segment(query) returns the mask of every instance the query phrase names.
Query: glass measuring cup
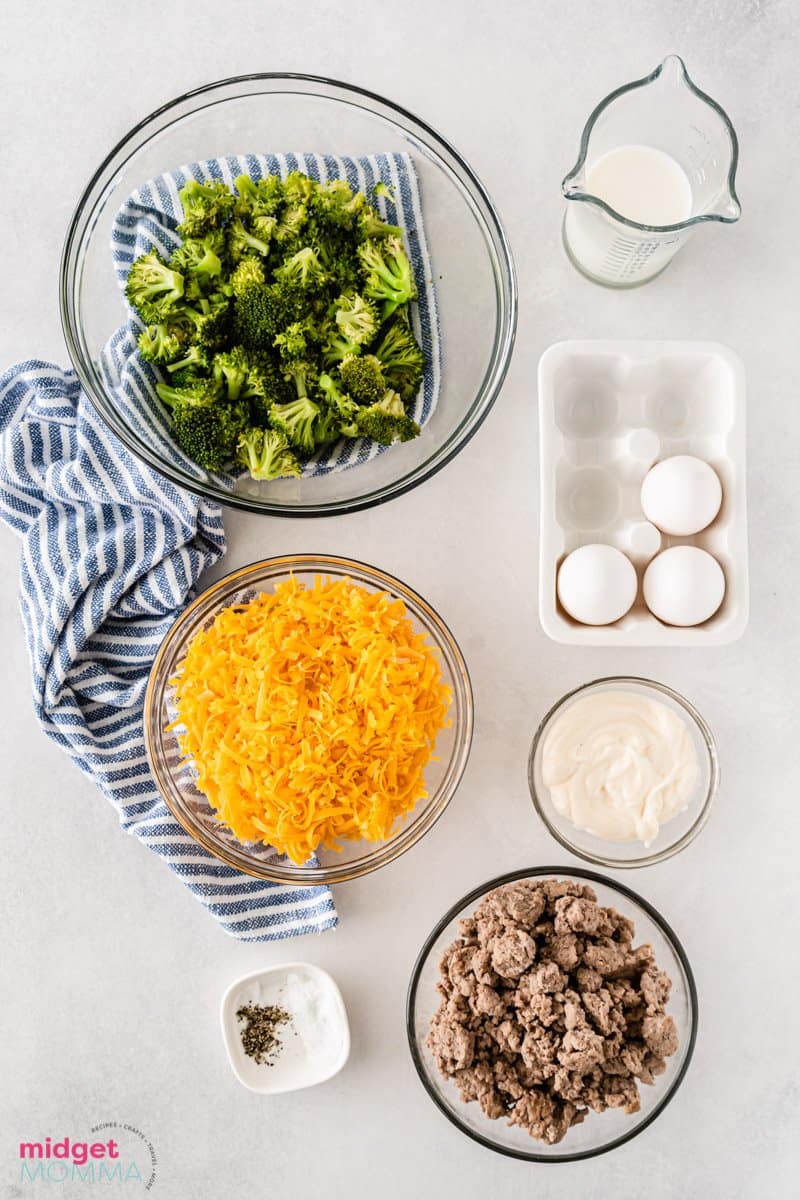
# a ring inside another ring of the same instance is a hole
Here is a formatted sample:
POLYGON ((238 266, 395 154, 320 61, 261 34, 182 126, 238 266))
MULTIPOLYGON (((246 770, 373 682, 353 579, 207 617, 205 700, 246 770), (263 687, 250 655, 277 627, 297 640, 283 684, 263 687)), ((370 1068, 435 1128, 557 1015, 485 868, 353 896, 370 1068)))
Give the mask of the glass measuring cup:
POLYGON ((613 287, 629 287, 644 283, 659 273, 700 224, 711 221, 733 224, 742 213, 734 187, 739 145, 731 122, 720 106, 694 85, 680 56, 670 54, 649 76, 618 88, 596 106, 583 131, 578 161, 562 182, 562 191, 568 202, 563 228, 564 245, 573 264, 591 280, 613 287), (641 155, 658 155, 662 183, 685 189, 687 213, 674 224, 650 225, 628 219, 592 191, 592 172, 601 158, 622 150, 641 155))

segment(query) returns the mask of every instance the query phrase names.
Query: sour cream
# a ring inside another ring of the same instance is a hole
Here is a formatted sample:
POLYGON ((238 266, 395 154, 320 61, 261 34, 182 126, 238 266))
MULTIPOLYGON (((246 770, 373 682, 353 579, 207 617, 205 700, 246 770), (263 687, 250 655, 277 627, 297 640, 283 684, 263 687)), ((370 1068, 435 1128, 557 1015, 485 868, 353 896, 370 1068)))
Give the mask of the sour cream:
POLYGON ((634 692, 597 691, 578 698, 556 717, 543 740, 542 777, 556 811, 578 827, 606 841, 638 841, 648 847, 656 838, 662 825, 687 808, 698 781, 698 758, 690 730, 680 716, 665 704, 634 692))

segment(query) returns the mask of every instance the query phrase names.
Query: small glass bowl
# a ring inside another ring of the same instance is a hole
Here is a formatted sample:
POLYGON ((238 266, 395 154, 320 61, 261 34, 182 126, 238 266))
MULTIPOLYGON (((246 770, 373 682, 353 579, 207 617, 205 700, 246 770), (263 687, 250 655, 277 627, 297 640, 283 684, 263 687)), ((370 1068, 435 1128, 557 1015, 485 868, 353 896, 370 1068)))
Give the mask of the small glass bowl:
POLYGON ((623 885, 588 870, 545 866, 515 871, 493 879, 474 889, 450 908, 426 939, 413 970, 407 998, 406 1021, 410 1052, 420 1080, 434 1103, 459 1130, 485 1147, 512 1158, 535 1162, 572 1162, 597 1156, 627 1143, 651 1124, 673 1098, 685 1075, 693 1055, 698 1025, 698 998, 692 970, 681 943, 666 921, 648 902, 623 885), (476 1102, 463 1102, 454 1083, 441 1075, 426 1042, 432 1016, 438 1007, 439 960, 447 947, 459 936, 458 920, 470 916, 483 897, 495 888, 513 881, 549 877, 591 884, 601 905, 613 907, 635 923, 635 944, 649 943, 653 948, 658 966, 669 974, 673 987, 666 1010, 676 1023, 679 1042, 677 1053, 666 1060, 665 1072, 651 1085, 640 1084, 641 1109, 637 1114, 626 1114, 617 1108, 601 1113, 589 1112, 583 1123, 572 1128, 561 1143, 551 1146, 533 1139, 526 1131, 487 1117, 476 1102))
POLYGON ((175 819, 204 848, 226 864, 255 877, 287 884, 331 884, 362 876, 394 860, 421 839, 443 813, 458 786, 469 756, 473 727, 473 697, 466 663, 450 630, 430 605, 402 582, 380 570, 357 561, 331 556, 304 554, 267 559, 236 570, 212 585, 184 610, 163 641, 152 668, 144 703, 144 733, 148 757, 157 785, 175 819), (165 728, 176 716, 170 683, 194 635, 210 625, 222 609, 246 602, 291 577, 310 586, 318 575, 332 579, 346 577, 367 590, 386 592, 402 601, 416 631, 423 633, 439 655, 443 682, 451 688, 450 725, 438 734, 434 755, 424 772, 427 795, 397 824, 385 842, 343 841, 341 851, 319 850, 319 865, 297 865, 261 843, 242 843, 217 818, 205 796, 196 788, 191 764, 182 760, 176 734, 165 728))
POLYGON ((528 765, 528 782, 534 806, 552 835, 564 848, 588 862, 610 868, 637 868, 661 862, 676 854, 691 843, 707 822, 712 804, 718 790, 720 774, 716 745, 708 724, 689 701, 664 684, 638 677, 606 677, 590 682, 566 694, 550 709, 537 730, 532 743, 528 765), (629 691, 666 705, 680 717, 688 727, 696 750, 699 773, 694 793, 686 809, 661 826, 655 841, 648 848, 638 841, 611 841, 582 830, 556 811, 542 777, 541 759, 546 735, 554 721, 573 701, 591 692, 629 691))
POLYGON ((356 511, 397 497, 436 473, 463 448, 490 412, 506 373, 513 348, 517 315, 517 284, 508 240, 487 191, 461 155, 431 127, 396 104, 363 89, 321 77, 291 73, 257 73, 211 83, 172 100, 136 124, 108 154, 86 185, 67 231, 60 269, 60 308, 67 349, 86 393, 106 423, 130 451, 179 486, 227 505, 278 516, 315 516, 356 511), (261 483, 244 474, 228 486, 200 471, 188 473, 168 459, 159 446, 156 414, 135 429, 121 417, 113 390, 103 375, 101 351, 115 330, 129 318, 115 275, 110 248, 112 221, 124 201, 143 183, 190 162, 228 155, 274 152, 302 152, 356 157, 376 153, 409 152, 417 173, 436 292, 443 362, 437 405, 419 436, 348 470, 261 483))

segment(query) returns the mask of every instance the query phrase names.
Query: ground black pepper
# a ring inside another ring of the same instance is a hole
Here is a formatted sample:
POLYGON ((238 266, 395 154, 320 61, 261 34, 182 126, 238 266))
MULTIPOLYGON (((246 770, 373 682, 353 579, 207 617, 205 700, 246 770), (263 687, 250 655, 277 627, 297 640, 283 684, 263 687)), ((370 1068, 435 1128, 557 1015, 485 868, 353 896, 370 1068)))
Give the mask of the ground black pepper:
POLYGON ((245 1005, 237 1010, 237 1019, 247 1022, 240 1032, 242 1044, 245 1054, 253 1058, 258 1064, 273 1065, 274 1059, 281 1047, 281 1042, 276 1032, 279 1027, 290 1020, 290 1014, 277 1006, 245 1005))

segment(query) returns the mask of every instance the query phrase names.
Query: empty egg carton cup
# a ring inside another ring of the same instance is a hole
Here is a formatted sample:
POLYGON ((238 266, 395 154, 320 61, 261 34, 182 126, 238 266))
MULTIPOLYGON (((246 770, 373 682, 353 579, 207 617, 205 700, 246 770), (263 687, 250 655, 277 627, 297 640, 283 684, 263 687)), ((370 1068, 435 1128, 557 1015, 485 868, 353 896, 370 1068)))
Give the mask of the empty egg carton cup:
POLYGON ((539 362, 540 496, 539 605, 541 623, 548 636, 561 643, 618 646, 682 646, 721 645, 737 639, 745 629, 749 612, 745 451, 745 382, 742 361, 728 348, 717 343, 672 341, 565 341, 549 347, 539 362), (671 546, 687 544, 702 547, 715 557, 725 573, 726 593, 720 609, 702 625, 683 627, 665 625, 646 608, 640 587, 644 570, 655 555, 671 546), (590 626, 577 623, 558 603, 556 584, 559 565, 572 550, 589 543, 606 543, 626 553, 637 569, 640 585, 635 604, 624 617, 609 626, 590 626), (645 519, 640 502, 641 482, 654 463, 679 454, 692 455, 709 463, 719 475, 723 491, 722 507, 708 528, 688 537, 666 535, 645 519))

